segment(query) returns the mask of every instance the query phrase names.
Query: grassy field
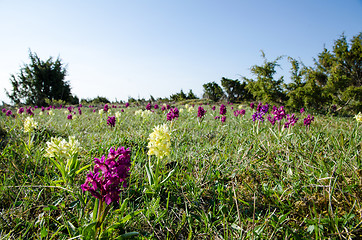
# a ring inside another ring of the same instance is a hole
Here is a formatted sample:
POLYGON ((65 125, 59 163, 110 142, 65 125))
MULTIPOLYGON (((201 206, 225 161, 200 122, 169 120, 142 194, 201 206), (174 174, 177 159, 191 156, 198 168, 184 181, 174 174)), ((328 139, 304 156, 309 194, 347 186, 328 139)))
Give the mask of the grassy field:
POLYGON ((362 165, 361 161, 362 141, 361 127, 353 117, 346 118, 316 115, 309 128, 302 123, 309 113, 295 113, 299 119, 295 125, 285 129, 277 123, 273 126, 266 118, 271 111, 271 107, 263 122, 251 119, 255 111, 248 106, 241 106, 246 110, 245 115, 234 116, 234 110, 239 109, 237 105, 227 105, 226 122, 214 118, 219 115, 219 105, 214 112, 211 105, 202 105, 207 112, 202 121, 198 117, 197 105, 194 109, 177 106, 180 111, 178 119, 167 121, 166 115, 169 111, 160 108, 149 114, 134 113, 146 107, 131 106, 125 109, 123 105, 100 114, 97 108, 82 107, 80 116, 76 107, 72 119, 67 119, 67 108, 47 110, 35 109, 33 119, 38 126, 29 132, 24 132, 24 123, 28 115, 24 113, 18 114, 16 109, 12 109, 14 116, 6 116, 6 112, 0 113, 1 140, 0 147, 0 239, 84 239, 94 224, 94 207, 97 202, 95 197, 81 189, 90 170, 93 170, 94 160, 108 154, 109 149, 123 146, 131 149, 131 160, 130 175, 120 195, 119 204, 111 203, 98 237, 102 239, 124 239, 128 237, 138 239, 341 239, 362 238, 362 165), (80 171, 64 179, 56 162, 71 160, 46 156, 47 143, 54 137, 66 139, 73 135, 81 147, 75 158, 80 171), (161 159, 147 155, 149 139, 154 127, 166 123, 170 129, 170 155, 161 159), (154 171, 164 182, 151 186, 147 168, 154 171), (116 116, 115 128, 107 124, 108 116, 116 116))

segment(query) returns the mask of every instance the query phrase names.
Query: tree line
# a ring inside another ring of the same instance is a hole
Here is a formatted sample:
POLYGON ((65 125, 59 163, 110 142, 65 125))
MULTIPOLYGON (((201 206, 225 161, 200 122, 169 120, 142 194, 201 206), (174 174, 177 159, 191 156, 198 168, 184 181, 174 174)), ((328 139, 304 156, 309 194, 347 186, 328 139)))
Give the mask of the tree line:
POLYGON ((264 52, 262 52, 263 64, 259 65, 254 65, 250 68, 253 78, 229 79, 223 77, 221 80, 221 86, 214 82, 207 83, 203 85, 204 92, 203 97, 216 101, 223 99, 232 102, 255 101, 260 101, 278 104, 282 104, 292 109, 298 109, 305 107, 321 111, 327 111, 358 112, 362 111, 362 33, 359 33, 348 42, 344 35, 335 41, 332 50, 324 48, 314 61, 314 66, 305 66, 302 62, 290 57, 287 58, 291 66, 290 70, 291 78, 289 83, 285 83, 283 76, 279 78, 275 78, 276 70, 282 57, 278 57, 274 60, 270 61, 266 58, 264 52))
MULTIPOLYGON (((203 97, 215 102, 223 100, 231 102, 262 101, 272 104, 282 104, 292 109, 299 109, 303 107, 319 111, 350 112, 356 113, 362 111, 362 32, 348 40, 343 33, 335 42, 331 50, 324 48, 314 60, 314 66, 306 66, 300 61, 288 56, 291 76, 289 83, 284 82, 284 77, 275 78, 282 55, 271 61, 267 59, 265 53, 261 52, 263 63, 259 65, 253 65, 250 69, 253 78, 230 79, 223 77, 221 81, 221 86, 215 82, 203 84, 203 97)), ((65 79, 67 72, 66 67, 59 57, 55 61, 51 57, 43 62, 36 54, 29 51, 30 64, 25 64, 17 75, 11 75, 12 91, 6 91, 9 98, 16 104, 48 105, 53 102, 73 104, 79 104, 79 99, 72 94, 70 84, 65 79)), ((173 94, 167 99, 157 99, 162 100, 180 101, 199 98, 190 90, 187 94, 182 90, 178 93, 173 94)), ((110 102, 105 97, 98 97, 94 100, 110 102)), ((81 99, 85 102, 92 102, 92 100, 81 99)), ((151 96, 150 101, 157 101, 151 96)), ((129 101, 136 101, 133 97, 129 101)))

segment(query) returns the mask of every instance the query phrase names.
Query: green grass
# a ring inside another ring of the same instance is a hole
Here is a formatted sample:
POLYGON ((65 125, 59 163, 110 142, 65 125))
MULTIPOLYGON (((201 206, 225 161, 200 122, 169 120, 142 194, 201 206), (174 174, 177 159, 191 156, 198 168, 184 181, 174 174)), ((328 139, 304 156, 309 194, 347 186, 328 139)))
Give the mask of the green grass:
POLYGON ((135 239, 342 239, 362 237, 362 168, 361 157, 362 143, 361 126, 357 127, 356 119, 316 115, 308 131, 303 124, 304 115, 297 114, 300 119, 295 126, 280 133, 277 128, 266 120, 258 126, 251 119, 252 111, 247 107, 246 116, 235 118, 229 105, 225 124, 213 118, 218 114, 206 105, 207 115, 200 125, 197 119, 197 108, 193 112, 183 111, 173 125, 171 138, 172 144, 171 156, 162 160, 162 170, 165 174, 176 168, 170 179, 163 185, 159 194, 155 196, 145 193, 148 182, 144 166, 148 161, 147 151, 148 137, 154 126, 166 123, 166 115, 159 109, 147 119, 133 115, 137 108, 128 108, 117 121, 115 129, 106 125, 107 114, 100 115, 87 108, 83 108, 83 114, 72 120, 67 120, 64 110, 54 110, 55 116, 39 115, 40 109, 35 110, 34 118, 38 123, 38 129, 32 133, 33 147, 27 151, 28 134, 23 132, 23 122, 26 116, 8 117, 0 115, 0 152, 0 239, 80 239, 84 227, 90 223, 95 199, 89 193, 82 193, 80 185, 84 183, 88 169, 79 174, 71 186, 55 186, 54 181, 59 180, 59 172, 47 157, 43 157, 47 142, 53 137, 75 136, 83 147, 78 157, 82 167, 92 163, 94 158, 106 155, 110 147, 130 147, 132 151, 132 167, 128 187, 122 192, 120 201, 124 208, 114 205, 106 221, 106 226, 117 225, 105 235, 105 239, 116 239, 126 232, 139 232, 135 239))

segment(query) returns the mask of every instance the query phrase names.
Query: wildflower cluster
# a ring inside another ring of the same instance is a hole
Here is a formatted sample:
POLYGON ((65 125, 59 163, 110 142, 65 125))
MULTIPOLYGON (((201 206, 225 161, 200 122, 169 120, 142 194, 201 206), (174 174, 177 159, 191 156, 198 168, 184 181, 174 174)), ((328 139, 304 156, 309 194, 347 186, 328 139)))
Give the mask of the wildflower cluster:
POLYGON ((149 140, 148 146, 149 150, 147 154, 150 155, 157 155, 155 156, 161 159, 165 157, 170 155, 170 148, 171 144, 170 137, 170 131, 167 125, 165 124, 158 126, 154 127, 153 131, 149 136, 148 140, 149 140))
POLYGON ((131 164, 130 154, 131 152, 129 148, 125 149, 126 148, 122 147, 116 150, 113 148, 110 149, 107 158, 103 155, 101 159, 95 158, 94 162, 95 164, 94 169, 88 173, 85 183, 81 185, 82 190, 90 192, 91 195, 108 205, 114 202, 119 202, 119 195, 121 191, 121 187, 127 187, 126 181, 129 176, 129 172, 131 164))
POLYGON ((235 110, 234 112, 234 116, 236 117, 240 115, 243 116, 244 116, 246 111, 243 109, 239 110, 235 110))
POLYGON ((144 111, 141 109, 140 109, 136 111, 135 114, 136 115, 140 116, 144 118, 146 118, 152 114, 152 111, 148 110, 144 110, 144 111))
POLYGON ((204 117, 207 111, 200 105, 198 108, 198 112, 197 117, 201 119, 204 117))
POLYGON ((268 115, 267 119, 271 122, 272 125, 275 125, 276 121, 280 122, 284 117, 285 119, 286 114, 284 108, 284 106, 280 106, 278 109, 276 106, 273 106, 273 109, 271 113, 275 116, 271 117, 271 115, 268 115))
POLYGON ((151 110, 152 106, 151 103, 148 103, 146 106, 146 110, 151 110))
POLYGON ((289 128, 290 124, 291 126, 295 126, 294 125, 298 120, 298 119, 295 115, 294 113, 291 115, 288 114, 286 118, 287 118, 287 122, 285 122, 284 127, 285 128, 289 128))
POLYGON ((108 124, 111 128, 114 127, 115 127, 116 119, 116 117, 114 116, 109 116, 107 120, 107 126, 108 124))
POLYGON ((310 126, 311 122, 314 121, 314 117, 309 115, 304 119, 304 124, 306 127, 310 126))
POLYGON ((223 104, 221 104, 219 113, 221 114, 219 115, 226 115, 227 110, 225 105, 223 104))
POLYGON ((256 122, 254 121, 258 120, 262 122, 264 121, 264 116, 267 112, 268 114, 269 106, 268 104, 263 105, 261 102, 258 105, 256 110, 257 110, 252 116, 253 121, 256 122))
POLYGON ((177 107, 173 108, 172 107, 167 115, 167 120, 170 121, 171 121, 178 118, 179 116, 179 111, 177 107))

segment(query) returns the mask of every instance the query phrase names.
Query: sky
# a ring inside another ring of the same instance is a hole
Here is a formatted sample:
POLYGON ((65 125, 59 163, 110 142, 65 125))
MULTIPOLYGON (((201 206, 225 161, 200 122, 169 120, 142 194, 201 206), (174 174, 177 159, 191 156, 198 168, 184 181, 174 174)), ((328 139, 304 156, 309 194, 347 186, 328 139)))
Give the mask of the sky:
MULTIPOLYGON (((10 76, 18 74, 22 65, 30 63, 29 50, 36 54, 43 60, 59 57, 66 66, 68 74, 65 79, 71 85, 72 93, 80 99, 90 99, 100 96, 105 97, 111 101, 127 101, 128 97, 149 99, 151 95, 155 98, 169 96, 182 90, 186 93, 191 89, 200 98, 203 92, 203 84, 210 82, 220 83, 222 77, 240 80, 244 77, 252 78, 250 67, 264 63, 260 50, 264 51, 268 60, 272 61, 279 56, 289 56, 302 61, 306 66, 313 66, 313 61, 324 48, 331 49, 335 40, 344 33, 348 40, 362 31, 362 0, 307 0, 301 1, 275 0, 124 0, 85 1, 77 0, 48 1, 43 0, 0 0, 0 101, 10 103, 4 89, 11 91, 10 76)), ((290 65, 285 57, 279 63, 276 77, 283 76, 288 83, 290 65)))

